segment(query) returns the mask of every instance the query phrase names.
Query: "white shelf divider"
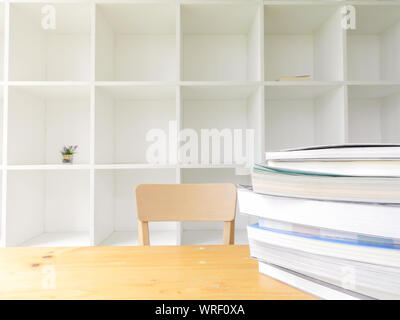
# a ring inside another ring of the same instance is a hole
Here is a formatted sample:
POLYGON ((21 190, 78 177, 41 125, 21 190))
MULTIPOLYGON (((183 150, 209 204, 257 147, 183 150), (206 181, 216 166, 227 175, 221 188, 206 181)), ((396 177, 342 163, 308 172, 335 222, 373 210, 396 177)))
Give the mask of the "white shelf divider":
POLYGON ((90 6, 90 83, 90 152, 90 171, 89 214, 90 219, 89 224, 89 242, 91 246, 95 246, 95 156, 96 134, 96 114, 95 97, 96 64, 96 4, 92 3, 90 6))
POLYGON ((0 230, 0 246, 5 248, 6 244, 6 240, 7 210, 7 169, 6 170, 8 154, 7 152, 8 146, 8 85, 9 63, 9 17, 10 19, 9 6, 10 6, 8 2, 3 2, 4 26, 4 35, 3 39, 4 43, 3 68, 3 95, 2 118, 2 163, 1 204, 1 215, 0 219, 1 223, 0 230))

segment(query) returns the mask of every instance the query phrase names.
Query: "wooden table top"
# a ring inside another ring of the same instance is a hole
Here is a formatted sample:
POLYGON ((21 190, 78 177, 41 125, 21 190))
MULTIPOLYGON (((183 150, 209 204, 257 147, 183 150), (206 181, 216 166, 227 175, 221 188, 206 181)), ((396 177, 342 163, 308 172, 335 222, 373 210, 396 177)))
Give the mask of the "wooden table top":
POLYGON ((193 246, 107 247, 45 248, 0 248, 0 299, 316 299, 315 297, 259 273, 257 261, 250 258, 248 246, 193 246))

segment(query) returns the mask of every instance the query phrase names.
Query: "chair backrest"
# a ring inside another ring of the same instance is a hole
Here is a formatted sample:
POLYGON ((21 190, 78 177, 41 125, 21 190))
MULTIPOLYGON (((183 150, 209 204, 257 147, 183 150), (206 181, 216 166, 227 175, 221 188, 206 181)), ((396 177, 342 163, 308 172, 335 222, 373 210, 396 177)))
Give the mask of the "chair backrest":
POLYGON ((136 199, 138 223, 138 231, 139 243, 142 245, 150 245, 149 237, 148 222, 155 221, 224 221, 224 244, 234 244, 234 224, 236 209, 237 192, 235 184, 225 183, 218 184, 142 184, 136 187, 136 199))

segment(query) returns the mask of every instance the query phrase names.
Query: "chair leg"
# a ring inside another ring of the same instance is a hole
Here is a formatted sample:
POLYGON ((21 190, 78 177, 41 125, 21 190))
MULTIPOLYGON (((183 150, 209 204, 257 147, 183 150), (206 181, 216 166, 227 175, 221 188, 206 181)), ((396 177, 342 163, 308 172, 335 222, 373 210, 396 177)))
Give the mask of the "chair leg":
POLYGON ((234 243, 235 224, 235 223, 234 219, 233 221, 225 221, 224 224, 224 230, 223 241, 224 245, 233 245, 234 243))
POLYGON ((148 222, 146 221, 140 221, 139 219, 138 224, 138 236, 139 244, 143 246, 147 246, 150 245, 149 237, 149 233, 148 222))

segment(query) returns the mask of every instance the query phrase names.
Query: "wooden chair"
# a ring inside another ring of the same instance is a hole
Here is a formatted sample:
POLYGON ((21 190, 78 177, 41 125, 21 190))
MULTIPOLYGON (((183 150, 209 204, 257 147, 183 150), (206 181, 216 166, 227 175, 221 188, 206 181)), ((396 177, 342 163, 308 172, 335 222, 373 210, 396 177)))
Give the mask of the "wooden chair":
POLYGON ((219 184, 142 184, 136 187, 136 199, 138 222, 138 231, 139 243, 142 245, 150 245, 149 235, 148 222, 155 221, 224 221, 224 225, 223 244, 234 244, 234 229, 236 208, 237 192, 235 184, 221 183, 219 184))

